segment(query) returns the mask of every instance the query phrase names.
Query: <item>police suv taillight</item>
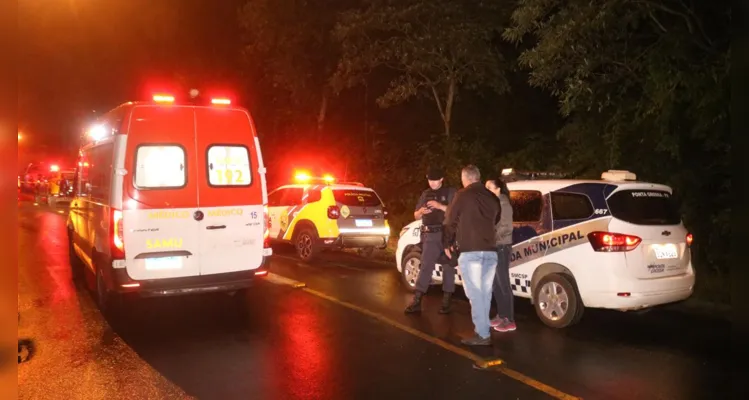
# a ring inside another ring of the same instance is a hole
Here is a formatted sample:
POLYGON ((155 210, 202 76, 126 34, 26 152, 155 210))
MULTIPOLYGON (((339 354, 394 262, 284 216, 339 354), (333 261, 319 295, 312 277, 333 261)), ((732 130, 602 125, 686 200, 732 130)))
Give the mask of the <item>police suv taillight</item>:
POLYGON ((340 210, 338 206, 329 206, 327 212, 328 218, 331 219, 338 219, 340 216, 340 210))
POLYGON ((267 206, 264 206, 263 215, 264 223, 265 227, 264 225, 263 240, 264 248, 269 248, 271 247, 270 242, 270 237, 269 239, 270 234, 271 222, 269 215, 268 208, 267 206))
POLYGON ((596 252, 621 252, 633 250, 641 243, 642 239, 636 236, 607 232, 592 232, 587 235, 591 245, 596 252))

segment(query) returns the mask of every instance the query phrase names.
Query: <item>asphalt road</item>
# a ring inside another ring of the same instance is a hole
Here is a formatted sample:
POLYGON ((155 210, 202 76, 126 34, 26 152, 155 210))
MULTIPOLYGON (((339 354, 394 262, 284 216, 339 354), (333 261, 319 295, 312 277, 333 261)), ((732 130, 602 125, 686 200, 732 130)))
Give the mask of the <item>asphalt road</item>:
POLYGON ((86 287, 75 286, 70 278, 63 211, 19 202, 19 336, 35 340, 34 358, 18 367, 19 398, 55 399, 179 398, 326 399, 472 399, 476 398, 539 399, 572 396, 588 399, 681 399, 730 398, 731 382, 729 321, 657 309, 643 315, 588 309, 581 323, 565 330, 554 330, 541 325, 528 301, 516 301, 518 331, 496 335, 492 348, 471 349, 460 345, 459 339, 472 333, 468 302, 460 301, 448 317, 437 313, 441 293, 436 286, 426 300, 421 317, 402 314, 411 296, 401 285, 393 264, 332 252, 313 264, 300 262, 286 248, 277 249, 272 261, 272 277, 258 284, 246 298, 236 299, 222 294, 142 300, 132 304, 127 312, 113 320, 103 319, 86 287), (472 367, 475 360, 503 359, 503 366, 481 370, 472 367), (305 283, 307 288, 294 288, 295 283, 305 283))

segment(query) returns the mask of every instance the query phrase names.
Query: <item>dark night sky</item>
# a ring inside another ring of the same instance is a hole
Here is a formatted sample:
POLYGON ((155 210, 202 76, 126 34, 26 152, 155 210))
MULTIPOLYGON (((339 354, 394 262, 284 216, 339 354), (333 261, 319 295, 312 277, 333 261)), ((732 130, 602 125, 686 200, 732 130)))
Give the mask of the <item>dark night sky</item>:
POLYGON ((204 88, 217 86, 234 88, 240 96, 238 84, 241 69, 239 63, 239 33, 236 22, 236 11, 242 0, 64 0, 60 1, 31 1, 19 3, 20 62, 18 70, 19 86, 19 129, 28 137, 27 146, 36 147, 43 144, 56 147, 75 138, 95 110, 100 113, 126 101, 146 98, 155 86, 178 84, 180 76, 190 86, 204 88))

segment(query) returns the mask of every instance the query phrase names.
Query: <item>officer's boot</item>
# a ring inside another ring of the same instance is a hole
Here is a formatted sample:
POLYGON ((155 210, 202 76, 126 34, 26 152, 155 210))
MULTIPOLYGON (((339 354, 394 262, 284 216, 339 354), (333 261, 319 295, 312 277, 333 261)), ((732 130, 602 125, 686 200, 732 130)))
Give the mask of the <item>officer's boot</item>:
POLYGON ((423 293, 419 291, 415 291, 413 299, 410 305, 408 305, 404 311, 406 312, 404 313, 420 313, 421 311, 421 302, 423 294, 423 293))
POLYGON ((450 292, 444 292, 443 294, 443 298, 441 308, 439 309, 439 313, 442 314, 446 314, 450 313, 451 309, 451 301, 452 293, 450 292))

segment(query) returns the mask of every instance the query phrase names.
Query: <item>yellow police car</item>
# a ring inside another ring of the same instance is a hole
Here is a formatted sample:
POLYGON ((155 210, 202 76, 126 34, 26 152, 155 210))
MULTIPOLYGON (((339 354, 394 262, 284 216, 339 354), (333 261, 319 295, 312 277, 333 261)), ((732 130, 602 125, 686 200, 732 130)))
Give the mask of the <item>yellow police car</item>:
POLYGON ((324 249, 340 249, 347 248, 360 249, 364 255, 370 254, 376 248, 383 248, 387 246, 390 230, 386 217, 387 213, 383 203, 375 191, 359 183, 337 183, 332 176, 317 178, 299 172, 295 177, 296 183, 282 186, 268 194, 268 212, 270 220, 270 242, 293 244, 299 257, 306 261, 312 260, 324 249))

